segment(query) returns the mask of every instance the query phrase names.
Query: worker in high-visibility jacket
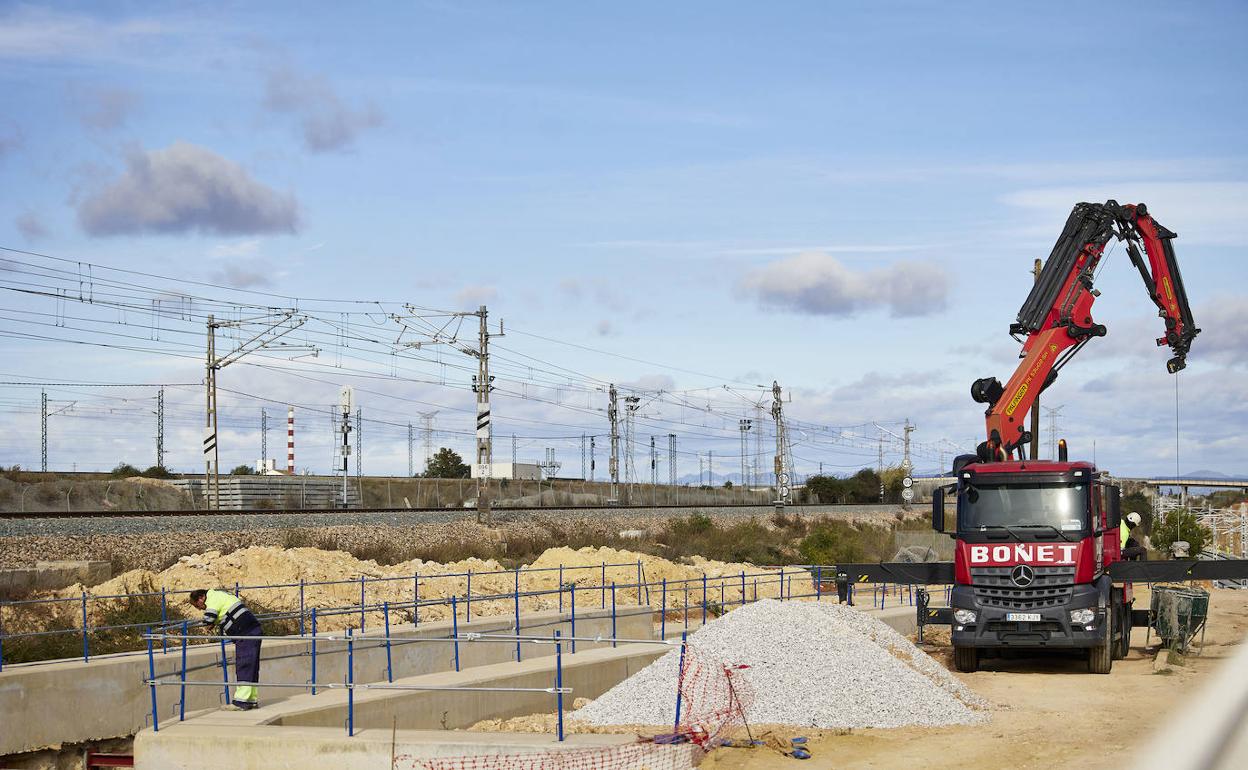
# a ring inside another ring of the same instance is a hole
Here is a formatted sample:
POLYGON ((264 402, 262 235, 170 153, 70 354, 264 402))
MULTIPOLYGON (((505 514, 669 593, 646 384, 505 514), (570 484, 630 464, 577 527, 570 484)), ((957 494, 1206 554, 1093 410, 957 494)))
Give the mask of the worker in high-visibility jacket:
POLYGON ((1130 512, 1120 523, 1121 555, 1124 560, 1139 560, 1147 556, 1147 540, 1143 535, 1137 536, 1137 531, 1143 519, 1138 512, 1130 512))
POLYGON ((190 604, 205 613, 203 623, 206 627, 218 629, 221 634, 233 641, 235 649, 235 680, 239 683, 235 688, 232 703, 225 706, 226 710, 250 710, 258 707, 258 694, 256 684, 259 680, 260 653, 262 632, 260 623, 239 597, 227 591, 198 589, 190 592, 190 604))

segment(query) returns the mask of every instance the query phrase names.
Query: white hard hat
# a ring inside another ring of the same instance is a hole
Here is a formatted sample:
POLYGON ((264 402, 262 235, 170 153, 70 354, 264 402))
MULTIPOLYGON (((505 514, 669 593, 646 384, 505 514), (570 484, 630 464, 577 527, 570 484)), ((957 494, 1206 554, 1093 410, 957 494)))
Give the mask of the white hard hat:
POLYGON ((1127 522, 1134 526, 1138 526, 1141 522, 1141 517, 1139 513, 1135 512, 1129 512, 1126 518, 1127 522))

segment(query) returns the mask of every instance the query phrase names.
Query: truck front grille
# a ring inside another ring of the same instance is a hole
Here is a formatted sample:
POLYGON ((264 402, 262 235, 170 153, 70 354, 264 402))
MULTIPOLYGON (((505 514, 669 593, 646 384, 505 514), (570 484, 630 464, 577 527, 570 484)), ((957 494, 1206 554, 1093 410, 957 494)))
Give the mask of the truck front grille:
POLYGON ((977 602, 983 606, 1022 610, 1026 610, 1060 606, 1068 603, 1073 593, 1073 587, 1035 588, 993 588, 976 586, 973 591, 977 602))
POLYGON ((1035 566, 1035 581, 1028 587, 1017 587, 1011 577, 1012 567, 996 567, 974 568, 970 570, 975 598, 980 605, 1014 610, 1032 610, 1060 606, 1068 603, 1073 593, 1074 566, 1035 566))

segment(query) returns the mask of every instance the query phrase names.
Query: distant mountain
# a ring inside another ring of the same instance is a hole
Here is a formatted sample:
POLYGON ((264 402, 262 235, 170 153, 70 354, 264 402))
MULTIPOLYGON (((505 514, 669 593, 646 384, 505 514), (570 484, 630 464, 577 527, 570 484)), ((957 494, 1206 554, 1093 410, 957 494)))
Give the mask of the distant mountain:
POLYGON ((1234 477, 1217 471, 1209 470, 1195 470, 1182 475, 1178 478, 1191 479, 1228 479, 1234 477))
POLYGON ((1234 479, 1244 478, 1243 475, 1235 476, 1212 470, 1197 470, 1185 473, 1177 477, 1171 474, 1158 474, 1151 477, 1153 479, 1172 479, 1211 480, 1234 479))

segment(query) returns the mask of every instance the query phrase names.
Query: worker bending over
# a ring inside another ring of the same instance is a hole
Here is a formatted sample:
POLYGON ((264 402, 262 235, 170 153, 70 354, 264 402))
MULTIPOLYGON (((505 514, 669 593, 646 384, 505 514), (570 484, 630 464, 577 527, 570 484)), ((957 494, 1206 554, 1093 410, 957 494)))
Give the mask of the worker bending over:
POLYGON ((235 689, 232 703, 225 706, 226 710, 250 710, 258 707, 258 696, 256 684, 259 680, 260 653, 262 632, 259 621, 237 596, 227 591, 198 589, 190 592, 190 604, 204 612, 203 624, 210 629, 216 627, 222 635, 232 640, 235 648, 235 680, 239 683, 235 689))

